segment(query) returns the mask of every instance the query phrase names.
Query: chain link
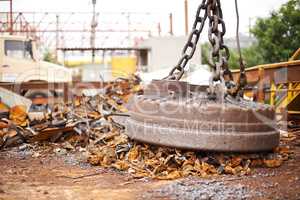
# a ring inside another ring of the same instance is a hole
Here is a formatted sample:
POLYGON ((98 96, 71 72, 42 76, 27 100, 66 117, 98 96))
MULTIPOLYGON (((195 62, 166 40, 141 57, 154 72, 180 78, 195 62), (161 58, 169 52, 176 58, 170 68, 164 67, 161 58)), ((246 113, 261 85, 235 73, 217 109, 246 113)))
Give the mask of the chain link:
POLYGON ((236 35, 237 47, 239 55, 240 73, 240 75, 238 79, 237 84, 236 91, 233 91, 237 94, 239 92, 240 92, 239 96, 243 96, 244 88, 247 84, 247 79, 245 69, 245 67, 242 56, 240 44, 239 31, 239 16, 238 5, 237 0, 235 0, 235 7, 237 23, 236 28, 236 35))
POLYGON ((209 23, 208 38, 213 48, 210 54, 209 64, 210 64, 213 70, 213 80, 218 81, 222 75, 224 70, 225 71, 229 72, 228 66, 229 52, 228 48, 224 45, 223 38, 226 32, 226 29, 221 8, 220 0, 202 0, 202 2, 198 8, 191 32, 188 38, 188 40, 183 49, 179 61, 175 67, 171 70, 169 74, 165 79, 174 80, 180 80, 184 73, 184 69, 189 61, 193 56, 195 52, 199 39, 205 24, 208 17, 209 23), (221 28, 219 31, 219 27, 221 28))
POLYGON ((193 56, 195 52, 199 39, 206 21, 208 18, 208 39, 212 47, 209 57, 209 64, 212 69, 212 76, 210 79, 210 89, 209 93, 214 93, 214 82, 220 81, 223 86, 227 88, 227 92, 231 94, 231 89, 236 87, 230 70, 229 71, 228 62, 230 55, 228 47, 224 43, 223 37, 226 32, 225 21, 224 23, 220 0, 202 0, 202 2, 198 8, 192 30, 184 47, 182 51, 181 57, 179 61, 175 67, 171 70, 169 74, 165 79, 172 80, 180 80, 184 73, 184 69, 189 61, 193 56))
POLYGON ((188 40, 184 47, 182 51, 181 57, 179 61, 175 67, 171 70, 169 74, 165 79, 174 80, 180 80, 184 73, 184 69, 186 66, 188 62, 193 56, 195 52, 200 36, 201 33, 204 27, 206 19, 207 19, 207 0, 202 0, 202 2, 198 8, 197 11, 194 23, 193 24, 192 30, 188 38, 188 40), (202 11, 204 11, 204 15, 203 13, 202 11))
POLYGON ((209 0, 209 3, 207 9, 209 24, 208 37, 210 42, 212 46, 212 50, 210 54, 209 60, 209 64, 212 68, 213 73, 212 74, 210 85, 212 85, 214 81, 219 81, 224 82, 223 78, 224 72, 231 74, 229 75, 230 79, 232 79, 232 76, 228 67, 228 60, 230 56, 228 48, 224 43, 223 35, 224 36, 226 32, 226 27, 223 18, 223 14, 221 8, 220 0, 209 0))

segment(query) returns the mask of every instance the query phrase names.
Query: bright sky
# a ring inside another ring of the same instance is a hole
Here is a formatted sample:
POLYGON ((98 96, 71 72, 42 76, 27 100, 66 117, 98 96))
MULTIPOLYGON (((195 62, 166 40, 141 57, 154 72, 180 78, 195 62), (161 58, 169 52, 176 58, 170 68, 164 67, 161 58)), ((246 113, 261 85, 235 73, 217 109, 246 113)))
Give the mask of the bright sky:
MULTIPOLYGON (((101 12, 137 12, 141 13, 145 12, 154 13, 156 19, 152 19, 152 25, 146 20, 150 19, 141 19, 141 17, 133 16, 138 19, 130 19, 133 20, 139 20, 148 26, 147 28, 151 26, 156 28, 156 23, 161 22, 162 35, 166 35, 169 30, 169 13, 173 13, 174 31, 175 35, 184 35, 184 0, 97 0, 96 12, 100 12, 98 27, 104 28, 108 27, 110 28, 115 27, 113 20, 120 20, 109 16, 103 17, 101 19, 101 12)), ((92 0, 13 0, 13 10, 16 12, 26 11, 47 12, 92 12, 92 0)), ((265 17, 269 15, 271 11, 278 9, 282 4, 287 2, 289 0, 238 0, 240 16, 240 32, 247 34, 249 29, 249 22, 253 25, 257 17, 265 17)), ((234 0, 221 0, 227 31, 225 37, 231 37, 235 36, 236 21, 235 14, 234 0)), ((189 4, 189 28, 193 22, 195 13, 198 5, 202 0, 188 0, 189 4)), ((0 11, 8 11, 8 3, 0 2, 0 11)), ((91 16, 84 16, 88 19, 84 19, 87 26, 90 26, 91 16)), ((204 33, 201 38, 202 41, 207 40, 207 29, 204 29, 204 33)), ((118 26, 122 25, 126 29, 127 25, 126 18, 125 21, 120 21, 118 26)), ((82 18, 82 14, 77 16, 73 16, 72 20, 76 20, 82 18)), ((112 38, 109 32, 106 36, 103 32, 102 38, 112 38)), ((115 39, 108 41, 110 46, 115 39)), ((78 41, 78 37, 75 37, 74 41, 78 41)), ((55 37, 52 37, 53 42, 55 37)), ((144 14, 143 17, 147 17, 144 14)))
MULTIPOLYGON (((184 0, 97 0, 97 12, 117 12, 126 11, 143 12, 166 13, 172 12, 174 15, 174 24, 175 34, 184 34, 184 0)), ((91 11, 91 0, 14 0, 14 11, 70 11, 74 12, 79 11, 91 11)), ((287 0, 238 0, 239 4, 241 25, 241 32, 248 32, 249 20, 251 17, 253 22, 254 22, 255 17, 266 17, 273 10, 279 8, 281 4, 287 2, 287 0)), ((225 19, 228 31, 227 36, 233 36, 235 27, 234 0, 221 0, 225 19)), ((189 0, 189 9, 190 25, 197 6, 201 0, 189 0)), ((2 9, 6 6, 0 6, 2 9)), ((164 28, 168 27, 161 27, 164 28)))

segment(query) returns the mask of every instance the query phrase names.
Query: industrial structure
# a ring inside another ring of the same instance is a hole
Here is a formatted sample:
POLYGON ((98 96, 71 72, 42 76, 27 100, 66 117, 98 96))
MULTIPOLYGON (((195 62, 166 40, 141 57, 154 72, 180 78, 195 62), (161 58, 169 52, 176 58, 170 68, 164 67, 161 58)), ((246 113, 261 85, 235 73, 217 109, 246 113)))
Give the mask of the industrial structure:
MULTIPOLYGON (((276 113, 278 116, 278 120, 285 121, 289 121, 293 123, 299 123, 300 115, 300 77, 299 79, 300 71, 300 47, 288 61, 279 63, 265 64, 253 67, 246 69, 246 73, 248 81, 248 86, 245 95, 249 97, 255 101, 263 103, 268 103, 276 108, 276 113)), ((239 72, 237 69, 236 71, 233 71, 233 76, 237 81, 239 72)))
MULTIPOLYGON (((93 1, 93 7, 90 12, 13 12, 13 0, 8 1, 0 1, 0 5, 6 3, 10 5, 10 12, 0 12, 0 33, 23 35, 31 37, 39 41, 41 47, 46 47, 51 50, 55 50, 59 48, 77 48, 82 47, 85 52, 85 48, 116 47, 135 47, 138 42, 150 36, 157 36, 161 34, 161 28, 160 23, 164 20, 165 22, 170 20, 170 30, 165 30, 166 34, 172 34, 172 14, 166 15, 162 18, 160 13, 140 13, 136 12, 108 13, 95 12, 96 1, 93 1)), ((91 51, 90 53, 92 57, 96 56, 91 51)))

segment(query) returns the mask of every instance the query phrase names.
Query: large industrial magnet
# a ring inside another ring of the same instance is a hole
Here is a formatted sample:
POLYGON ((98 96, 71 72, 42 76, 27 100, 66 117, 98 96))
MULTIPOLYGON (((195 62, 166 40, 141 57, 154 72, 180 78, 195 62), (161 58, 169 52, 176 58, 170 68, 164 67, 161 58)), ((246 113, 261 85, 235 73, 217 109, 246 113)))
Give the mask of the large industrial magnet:
POLYGON ((129 103, 129 110, 130 118, 126 120, 126 131, 128 136, 133 139, 148 143, 179 148, 201 150, 241 152, 250 152, 270 150, 279 145, 279 133, 276 127, 274 109, 270 106, 241 99, 237 99, 229 96, 225 97, 221 90, 216 92, 216 96, 213 98, 207 94, 207 86, 199 86, 177 81, 152 81, 145 90, 143 95, 134 96, 129 103))

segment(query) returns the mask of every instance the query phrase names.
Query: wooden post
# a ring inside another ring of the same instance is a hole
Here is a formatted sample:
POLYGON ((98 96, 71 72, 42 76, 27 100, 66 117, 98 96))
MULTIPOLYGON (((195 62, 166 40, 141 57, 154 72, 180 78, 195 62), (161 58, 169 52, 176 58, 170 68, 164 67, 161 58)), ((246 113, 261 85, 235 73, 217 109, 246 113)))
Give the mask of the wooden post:
POLYGON ((184 2, 185 16, 185 35, 187 36, 189 32, 188 19, 188 0, 185 0, 184 2))
POLYGON ((261 67, 259 69, 259 75, 258 90, 258 96, 257 101, 263 103, 264 101, 264 69, 265 68, 261 67))
POLYGON ((270 95, 270 104, 271 106, 275 106, 276 91, 276 87, 277 88, 273 80, 271 83, 271 86, 270 90, 271 88, 270 95))
POLYGON ((68 103, 69 99, 69 86, 70 86, 68 82, 67 82, 65 83, 64 84, 64 102, 67 103, 68 103))
POLYGON ((174 34, 173 31, 173 15, 171 12, 169 15, 169 19, 170 25, 169 23, 170 28, 169 32, 171 36, 172 35, 174 34))
POLYGON ((289 82, 288 85, 287 99, 288 103, 289 101, 290 103, 293 98, 293 89, 292 91, 293 87, 293 83, 291 82, 289 82))
POLYGON ((13 11, 12 0, 10 0, 10 35, 13 35, 13 11))
POLYGON ((158 26, 158 36, 161 36, 161 25, 159 21, 158 26))
POLYGON ((55 57, 57 63, 58 61, 58 49, 60 44, 59 43, 59 15, 56 15, 56 42, 55 57))

